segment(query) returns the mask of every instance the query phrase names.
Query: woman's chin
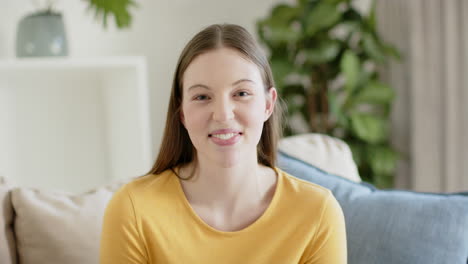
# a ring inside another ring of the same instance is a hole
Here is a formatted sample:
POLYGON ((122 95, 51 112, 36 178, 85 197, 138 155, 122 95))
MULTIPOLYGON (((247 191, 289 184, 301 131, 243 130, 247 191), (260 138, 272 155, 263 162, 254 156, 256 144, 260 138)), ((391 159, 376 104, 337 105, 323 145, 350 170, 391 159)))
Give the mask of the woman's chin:
MULTIPOLYGON (((225 149, 222 151, 214 150, 216 151, 205 152, 199 156, 199 160, 200 159, 206 160, 211 166, 217 166, 223 168, 232 168, 241 165, 251 157, 251 153, 245 150, 237 149, 225 149)), ((204 164, 205 162, 200 161, 204 164)))

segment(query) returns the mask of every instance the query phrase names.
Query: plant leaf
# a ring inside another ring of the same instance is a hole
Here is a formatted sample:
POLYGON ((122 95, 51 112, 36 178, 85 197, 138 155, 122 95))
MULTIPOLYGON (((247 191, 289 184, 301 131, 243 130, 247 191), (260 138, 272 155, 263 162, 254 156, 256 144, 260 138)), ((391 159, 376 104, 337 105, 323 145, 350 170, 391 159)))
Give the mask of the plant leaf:
POLYGON ((375 174, 373 176, 373 184, 379 189, 388 189, 393 187, 394 185, 394 179, 393 175, 375 174))
POLYGON ((345 86, 349 95, 355 89, 359 79, 360 73, 361 72, 359 59, 356 54, 352 51, 351 50, 347 50, 343 55, 340 62, 340 66, 341 70, 343 73, 346 81, 345 86))
POLYGON ((347 142, 350 148, 352 153, 353 159, 358 166, 360 166, 367 161, 367 157, 365 149, 366 145, 362 143, 352 142, 347 142))
POLYGON ((342 2, 346 2, 349 0, 322 0, 325 2, 333 4, 337 4, 342 2))
POLYGON ((382 44, 381 44, 386 54, 388 54, 392 56, 398 60, 401 60, 402 58, 402 56, 398 49, 394 46, 389 44, 384 43, 382 44))
POLYGON ((367 20, 367 23, 370 29, 374 32, 376 31, 376 1, 374 0, 372 0, 372 3, 369 15, 366 20, 367 20))
POLYGON ((104 28, 107 28, 107 21, 108 15, 108 11, 104 10, 102 13, 103 23, 104 28))
POLYGON ((285 4, 280 4, 276 6, 275 6, 272 11, 267 23, 271 26, 281 26, 286 24, 288 25, 292 20, 298 16, 299 10, 297 7, 293 7, 289 5, 285 4))
POLYGON ((340 51, 341 46, 339 41, 338 43, 338 41, 327 40, 321 43, 320 43, 318 47, 314 49, 309 49, 305 50, 305 54, 307 61, 314 65, 322 64, 331 61, 336 58, 340 51))
POLYGON ((113 1, 105 0, 86 0, 89 1, 89 6, 93 8, 96 14, 99 14, 103 16, 103 24, 104 28, 107 28, 107 19, 109 16, 113 16, 117 27, 121 29, 124 28, 130 27, 132 17, 129 11, 129 7, 136 7, 139 5, 135 1, 131 0, 111 0, 113 1))
POLYGON ((369 163, 372 170, 375 174, 384 175, 391 175, 395 172, 396 168, 396 164, 398 159, 398 155, 395 151, 388 147, 383 145, 373 146, 375 145, 370 145, 366 148, 369 154, 369 163))
POLYGON ((288 26, 277 26, 273 27, 274 26, 270 27, 271 32, 270 36, 264 36, 270 39, 270 41, 277 45, 283 43, 296 42, 297 40, 300 36, 299 32, 293 30, 288 26))
POLYGON ((388 104, 392 102, 395 96, 394 90, 387 85, 377 81, 370 81, 359 91, 357 95, 353 97, 353 104, 361 103, 382 104, 388 104))
POLYGON ((363 47, 366 53, 367 54, 378 63, 382 63, 385 62, 385 56, 383 51, 379 44, 374 37, 374 36, 366 32, 363 36, 363 47))
POLYGON ((290 6, 285 4, 279 4, 273 8, 269 17, 263 20, 257 22, 259 34, 260 38, 268 43, 272 47, 279 45, 283 43, 296 42, 300 36, 299 29, 294 30, 291 26, 291 22, 299 15, 299 8, 290 6))
POLYGON ((346 10, 343 14, 343 20, 346 21, 352 21, 357 23, 358 25, 363 26, 364 19, 363 17, 355 8, 351 7, 350 8, 346 10))
POLYGON ((362 140, 369 143, 376 144, 381 142, 387 138, 387 126, 386 122, 382 119, 368 113, 363 113, 355 112, 350 115, 352 131, 355 135, 362 140))
POLYGON ((312 36, 317 32, 321 30, 329 27, 333 25, 339 21, 342 15, 342 14, 338 9, 336 5, 325 2, 322 2, 316 6, 308 15, 306 19, 306 28, 305 30, 307 35, 312 36))
POLYGON ((284 85, 284 80, 289 73, 293 70, 293 65, 284 57, 280 57, 282 58, 276 58, 271 60, 271 66, 275 81, 277 88, 281 90, 284 85))
POLYGON ((343 112, 342 107, 337 97, 337 95, 332 92, 328 91, 328 97, 330 108, 330 113, 336 116, 338 124, 343 128, 344 128, 348 129, 349 125, 348 119, 347 119, 345 114, 343 112))

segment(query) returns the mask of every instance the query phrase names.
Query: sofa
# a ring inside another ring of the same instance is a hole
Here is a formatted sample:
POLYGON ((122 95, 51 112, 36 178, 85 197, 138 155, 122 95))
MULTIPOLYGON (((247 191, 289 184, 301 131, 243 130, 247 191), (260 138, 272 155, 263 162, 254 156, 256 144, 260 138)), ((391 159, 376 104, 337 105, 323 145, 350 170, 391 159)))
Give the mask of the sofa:
MULTIPOLYGON (((298 178, 324 186, 332 191, 342 207, 345 216, 348 246, 348 264, 394 264, 398 263, 423 264, 438 264, 442 263, 461 264, 468 264, 468 193, 437 194, 433 193, 422 193, 398 190, 379 190, 369 184, 361 181, 348 146, 342 140, 319 134, 306 134, 282 139, 280 143, 278 162, 279 167, 298 178)), ((131 179, 112 183, 81 194, 72 194, 57 190, 42 190, 17 186, 7 177, 0 177, 0 197, 2 214, 0 220, 0 263, 8 264, 17 263, 62 263, 72 264, 79 263, 98 263, 99 246, 101 223, 105 207, 115 191, 131 179)))

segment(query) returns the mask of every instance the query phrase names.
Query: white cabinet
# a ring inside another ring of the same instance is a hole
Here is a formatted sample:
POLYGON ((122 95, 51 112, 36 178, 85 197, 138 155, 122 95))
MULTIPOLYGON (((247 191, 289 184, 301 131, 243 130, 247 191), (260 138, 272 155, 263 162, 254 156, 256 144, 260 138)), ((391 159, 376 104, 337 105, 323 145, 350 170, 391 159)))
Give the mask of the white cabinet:
POLYGON ((150 170, 152 163, 152 147, 150 126, 149 103, 146 63, 143 57, 115 57, 109 58, 43 58, 0 61, 0 174, 17 185, 75 192, 85 191, 118 179, 142 175, 150 170))

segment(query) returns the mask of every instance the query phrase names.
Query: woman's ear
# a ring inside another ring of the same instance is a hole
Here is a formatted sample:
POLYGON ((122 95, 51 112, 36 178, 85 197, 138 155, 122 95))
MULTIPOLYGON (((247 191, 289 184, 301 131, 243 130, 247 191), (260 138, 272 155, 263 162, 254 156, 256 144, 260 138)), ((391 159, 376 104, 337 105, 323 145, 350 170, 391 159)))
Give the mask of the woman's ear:
POLYGON ((275 87, 270 87, 266 95, 266 102, 265 117, 264 121, 267 121, 269 117, 270 117, 274 110, 275 105, 277 98, 277 92, 275 87))

